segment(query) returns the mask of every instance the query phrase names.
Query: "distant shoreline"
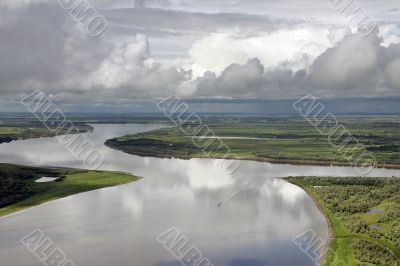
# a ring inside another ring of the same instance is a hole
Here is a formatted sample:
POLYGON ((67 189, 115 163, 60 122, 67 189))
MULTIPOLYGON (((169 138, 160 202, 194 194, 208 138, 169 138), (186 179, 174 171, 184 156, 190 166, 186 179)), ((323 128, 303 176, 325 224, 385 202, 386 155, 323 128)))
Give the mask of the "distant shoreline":
MULTIPOLYGON (((300 165, 323 166, 339 166, 354 167, 354 165, 350 162, 329 161, 317 160, 306 160, 286 159, 264 158, 241 157, 239 156, 235 158, 230 158, 214 156, 208 156, 178 155, 169 156, 152 153, 148 153, 134 152, 123 149, 123 147, 113 144, 114 139, 108 139, 104 144, 108 147, 117 150, 130 154, 143 157, 147 157, 164 158, 171 159, 171 158, 187 160, 196 158, 203 159, 218 159, 241 160, 263 162, 278 164, 285 164, 300 165)), ((375 168, 400 169, 400 164, 377 164, 375 168)))

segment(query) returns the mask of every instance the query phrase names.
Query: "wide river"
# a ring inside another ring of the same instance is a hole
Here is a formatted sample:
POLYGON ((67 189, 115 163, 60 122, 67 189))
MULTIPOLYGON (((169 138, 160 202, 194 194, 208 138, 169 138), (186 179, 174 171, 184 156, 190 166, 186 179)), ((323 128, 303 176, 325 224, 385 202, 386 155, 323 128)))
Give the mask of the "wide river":
MULTIPOLYGON (((94 125, 94 131, 85 134, 106 157, 101 169, 123 171, 144 177, 140 181, 116 187, 79 194, 38 206, 0 219, 0 266, 38 266, 43 264, 21 244, 20 239, 38 228, 78 266, 178 266, 183 264, 157 241, 157 236, 174 226, 189 239, 189 246, 195 246, 216 266, 311 266, 316 264, 293 243, 292 238, 312 229, 317 236, 326 241, 328 234, 327 223, 313 202, 302 189, 283 181, 279 177, 299 175, 327 176, 347 176, 360 175, 351 167, 298 166, 242 161, 238 170, 233 174, 229 174, 221 168, 217 160, 207 159, 194 159, 190 160, 147 158, 130 155, 108 148, 103 144, 106 139, 132 133, 143 132, 163 127, 159 125, 94 125)), ((82 168, 82 162, 78 160, 53 137, 18 141, 0 145, 0 162, 44 166, 58 166, 82 168)), ((368 175, 375 176, 400 176, 400 170, 376 169, 368 175)))

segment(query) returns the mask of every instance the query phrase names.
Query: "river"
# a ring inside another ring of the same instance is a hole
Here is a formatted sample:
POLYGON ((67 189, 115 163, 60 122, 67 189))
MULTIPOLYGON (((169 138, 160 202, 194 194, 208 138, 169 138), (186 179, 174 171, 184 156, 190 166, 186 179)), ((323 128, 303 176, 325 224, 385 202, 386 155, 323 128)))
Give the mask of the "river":
MULTIPOLYGON (((143 177, 140 181, 120 186, 83 193, 41 205, 0 219, 0 264, 7 266, 38 266, 43 264, 21 244, 20 239, 38 228, 78 266, 177 266, 183 264, 157 241, 157 236, 174 226, 188 238, 189 244, 195 246, 216 266, 262 266, 267 265, 286 266, 313 266, 313 261, 294 244, 292 239, 308 230, 313 230, 317 236, 326 241, 328 237, 327 223, 313 202, 303 190, 278 178, 291 175, 340 176, 359 175, 354 168, 348 167, 281 165, 262 162, 242 161, 238 170, 232 175, 220 168, 217 160, 207 159, 193 159, 189 160, 148 158, 130 155, 107 147, 103 144, 107 139, 131 133, 144 132, 163 127, 162 125, 99 125, 94 125, 94 131, 84 134, 106 158, 100 169, 130 172, 143 177)), ((39 138, 0 144, 0 162, 38 166, 83 167, 82 162, 78 160, 54 138, 39 138)), ((375 169, 370 176, 399 176, 400 170, 375 169)))

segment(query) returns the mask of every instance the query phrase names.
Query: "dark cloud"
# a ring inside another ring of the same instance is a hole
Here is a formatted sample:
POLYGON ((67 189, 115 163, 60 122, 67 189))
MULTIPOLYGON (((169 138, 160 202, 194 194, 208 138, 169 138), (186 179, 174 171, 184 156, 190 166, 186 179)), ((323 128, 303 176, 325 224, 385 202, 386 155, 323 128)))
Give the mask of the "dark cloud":
POLYGON ((108 38, 107 34, 97 38, 93 38, 84 32, 80 27, 60 6, 53 4, 40 3, 25 6, 18 9, 0 9, 4 23, 0 23, 0 84, 0 95, 19 96, 37 89, 47 92, 57 99, 62 98, 73 101, 84 98, 96 101, 110 100, 129 97, 137 99, 142 98, 159 97, 173 93, 178 86, 190 77, 190 72, 180 70, 174 67, 163 67, 148 61, 150 57, 149 44, 147 37, 143 35, 136 35, 123 39, 108 38))
POLYGON ((362 96, 374 97, 386 95, 399 95, 400 83, 399 73, 400 59, 400 44, 393 44, 388 47, 381 46, 382 41, 375 33, 365 38, 357 34, 348 35, 334 47, 329 49, 320 55, 311 66, 308 74, 305 69, 296 72, 280 67, 265 69, 258 59, 252 59, 243 65, 234 64, 228 67, 217 77, 215 73, 207 72, 200 78, 196 82, 197 89, 196 96, 215 97, 252 98, 284 98, 298 95, 311 94, 322 97, 349 96, 347 97, 362 96))
POLYGON ((1 90, 3 93, 15 89, 26 81, 33 83, 37 82, 51 82, 60 78, 60 73, 63 69, 62 48, 64 46, 65 38, 60 30, 64 24, 65 14, 63 11, 51 6, 44 4, 35 5, 28 9, 16 10, 0 10, 2 20, 7 22, 0 23, 0 70, 1 90))
POLYGON ((218 78, 213 72, 206 72, 202 78, 198 79, 197 92, 199 96, 215 95, 215 93, 220 94, 215 96, 231 95, 234 97, 241 96, 246 97, 248 93, 254 94, 260 91, 262 85, 262 80, 264 73, 264 68, 258 59, 251 59, 244 65, 232 64, 225 69, 218 78))
POLYGON ((265 70, 259 59, 255 58, 249 60, 246 64, 242 65, 233 64, 226 68, 218 78, 213 72, 206 72, 203 77, 197 79, 195 83, 197 87, 196 96, 205 97, 220 97, 245 98, 284 98, 296 96, 305 93, 305 91, 297 91, 294 89, 300 87, 306 82, 306 71, 300 71, 294 72, 290 70, 281 68, 276 68, 265 70))
MULTIPOLYGON (((89 36, 71 16, 56 1, 44 0, 5 0, 0 3, 0 93, 2 101, 16 100, 25 94, 37 89, 45 91, 56 101, 80 104, 89 103, 94 105, 127 104, 142 99, 157 99, 174 94, 184 98, 285 99, 311 94, 321 97, 372 97, 400 95, 400 47, 398 43, 400 33, 396 24, 385 25, 385 31, 379 35, 375 33, 365 38, 355 34, 350 34, 343 38, 350 30, 340 24, 324 23, 301 19, 304 10, 315 4, 317 0, 300 0, 294 6, 288 1, 245 1, 143 0, 95 0, 91 1, 107 19, 110 25, 105 33, 96 39, 89 36), (288 10, 298 10, 298 16, 280 16, 288 10), (202 73, 204 69, 209 70, 199 77, 191 75, 202 73), (317 41, 319 32, 324 35, 317 41), (301 43, 300 48, 292 43, 301 43), (237 41, 237 45, 226 45, 237 41), (247 46, 252 47, 241 53, 247 46), (268 6, 272 9, 261 8, 268 6)), ((379 6, 381 1, 367 0, 365 6, 379 6)), ((317 10, 330 10, 320 15, 335 13, 330 7, 322 8, 319 2, 317 10)), ((382 11, 398 12, 389 6, 382 11)))
POLYGON ((371 34, 366 38, 355 34, 347 36, 336 46, 328 50, 317 58, 313 65, 310 77, 311 81, 315 88, 331 92, 331 96, 340 94, 352 96, 361 95, 377 96, 388 94, 399 94, 399 84, 394 75, 396 71, 394 70, 400 57, 400 44, 393 44, 388 47, 381 46, 382 40, 375 34, 371 34))

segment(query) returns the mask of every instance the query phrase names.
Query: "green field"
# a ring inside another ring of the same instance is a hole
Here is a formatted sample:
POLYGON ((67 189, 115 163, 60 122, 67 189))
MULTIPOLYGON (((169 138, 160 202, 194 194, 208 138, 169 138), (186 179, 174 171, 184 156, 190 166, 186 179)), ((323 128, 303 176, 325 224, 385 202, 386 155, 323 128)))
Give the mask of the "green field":
MULTIPOLYGON (((380 166, 400 168, 400 134, 398 117, 340 117, 340 123, 347 128, 359 143, 351 142, 345 147, 352 151, 346 154, 353 159, 348 159, 340 152, 338 148, 330 144, 327 137, 320 134, 317 129, 301 118, 239 118, 235 120, 224 118, 208 118, 202 119, 209 127, 216 136, 221 137, 222 142, 239 158, 244 159, 282 163, 351 165, 363 151, 373 155, 380 166), (224 137, 255 138, 259 139, 224 139, 224 137)), ((125 136, 107 141, 108 146, 133 154, 144 156, 189 158, 196 157, 211 157, 216 158, 220 156, 223 150, 219 148, 220 142, 215 141, 203 149, 193 142, 192 135, 186 135, 178 127, 158 130, 145 133, 125 136)), ((342 142, 338 139, 334 144, 338 145, 342 142)), ((203 136, 203 131, 194 136, 203 136)))
POLYGON ((288 181, 301 187, 318 202, 331 224, 332 232, 331 250, 328 254, 325 265, 344 265, 336 264, 338 259, 350 266, 378 265, 399 266, 400 260, 400 178, 380 178, 348 177, 344 178, 332 177, 289 177, 288 181))
POLYGON ((71 169, 55 168, 38 168, 5 164, 0 164, 0 216, 2 216, 46 202, 62 198, 71 195, 92 190, 129 183, 137 180, 138 177, 125 173, 117 172, 91 171, 71 169), (44 176, 61 177, 56 181, 45 183, 36 183, 35 180, 44 176))

